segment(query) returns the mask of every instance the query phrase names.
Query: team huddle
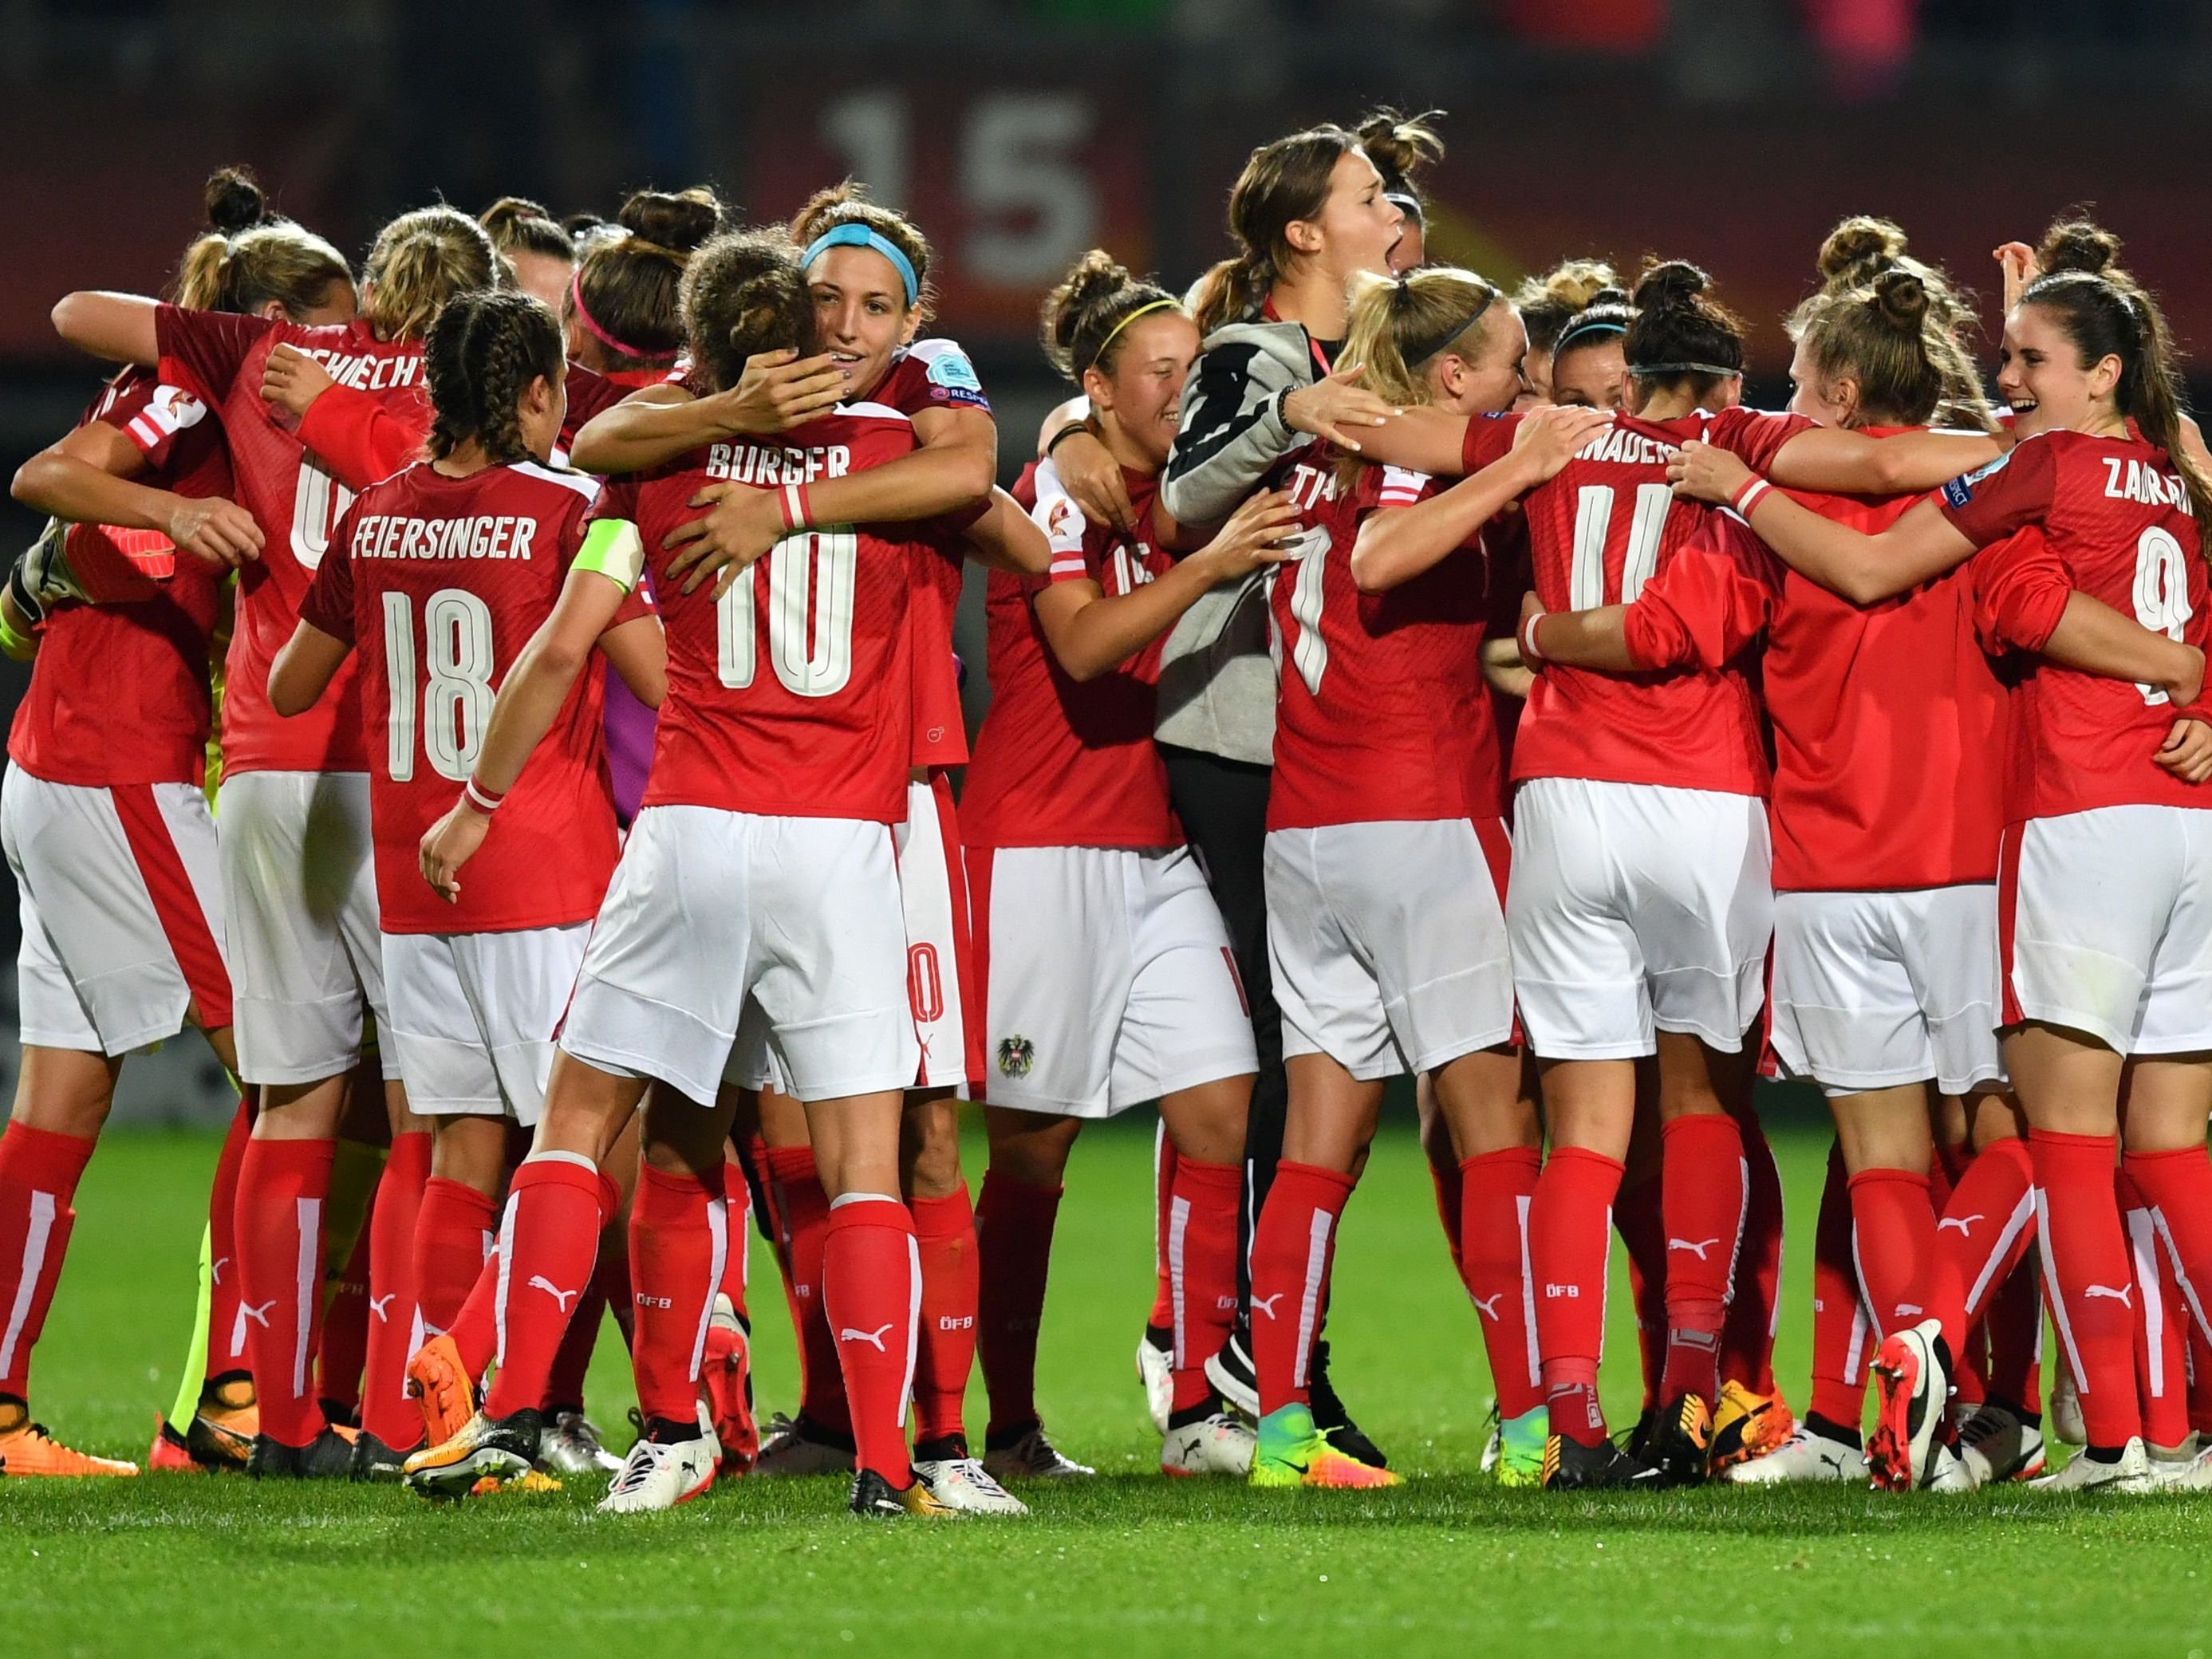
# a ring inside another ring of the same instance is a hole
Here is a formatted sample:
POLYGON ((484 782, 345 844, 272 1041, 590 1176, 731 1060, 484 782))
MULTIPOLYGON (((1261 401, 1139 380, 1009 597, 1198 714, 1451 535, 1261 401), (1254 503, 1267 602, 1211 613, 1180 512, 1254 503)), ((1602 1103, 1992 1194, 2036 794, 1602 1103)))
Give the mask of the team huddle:
POLYGON ((0 1148, 0 1476, 136 1475, 33 1422, 28 1371, 124 1057, 197 1025, 241 1095, 211 1186, 188 1379, 147 1466, 404 1483, 446 1499, 598 1476, 607 1512, 668 1509, 729 1478, 842 1474, 863 1516, 1021 1516, 1023 1488, 1091 1475, 1046 1433, 1034 1382, 1057 1206, 1082 1125, 1158 1103, 1154 1296, 1136 1356, 1166 1475, 1360 1489, 1401 1479, 1337 1393, 1326 1333, 1337 1237, 1393 1078, 1413 1076, 1445 1243, 1472 1304, 1498 1399, 1484 1463, 1501 1483, 1564 1489, 1848 1480, 1890 1489, 2212 1487, 2212 870, 2203 439, 2179 406, 2166 322, 2107 234, 2078 218, 1998 251, 2004 306, 1992 408, 1970 297, 1879 218, 1838 225, 1793 315, 1790 410, 1742 407, 1745 327, 1693 264, 1571 260, 1513 292, 1427 256, 1419 172, 1442 152, 1430 118, 1385 112, 1255 149, 1229 198, 1236 253, 1182 297, 1093 251, 1044 301, 1043 349, 1076 394, 1018 445, 1034 459, 1006 492, 987 394, 957 344, 929 336, 931 248, 910 219, 841 185, 782 225, 738 229, 708 190, 634 195, 611 223, 505 199, 477 219, 433 206, 386 225, 360 269, 226 171, 167 299, 82 291, 54 307, 62 337, 120 368, 76 427, 21 469, 14 493, 52 520, 0 592, 0 647, 34 664, 0 792, 0 839, 21 892, 21 1079, 0 1148), (1759 1072, 1816 1083, 1837 1124, 1814 1261, 1814 1375, 1800 1418, 1772 1371, 1783 1224, 1779 1176, 1751 1101, 1759 1072), (759 1419, 750 1380, 748 1228, 775 1259, 802 1361, 796 1412, 759 1419), (1615 1437, 1597 1392, 1613 1233, 1629 1255, 1644 1389, 1633 1430, 1615 1437), (630 1350, 639 1437, 618 1460, 583 1413, 583 1375, 608 1311, 630 1350), (988 714, 969 747, 952 620, 969 561, 987 568, 988 714), (2050 1427, 2082 1450, 2047 1473, 2041 1358, 2046 1308, 2059 1342, 2050 1427), (989 1162, 973 1201, 961 1164, 959 1101, 980 1102, 989 1162), (964 1397, 980 1359, 990 1420, 971 1443, 964 1397))

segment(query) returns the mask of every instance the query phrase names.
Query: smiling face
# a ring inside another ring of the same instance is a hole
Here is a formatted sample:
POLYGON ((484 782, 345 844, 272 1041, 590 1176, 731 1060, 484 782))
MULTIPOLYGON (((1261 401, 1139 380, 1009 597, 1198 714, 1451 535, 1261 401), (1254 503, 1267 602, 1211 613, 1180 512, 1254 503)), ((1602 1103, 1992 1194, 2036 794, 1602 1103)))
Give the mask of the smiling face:
POLYGON ((1382 179, 1364 151, 1355 147, 1340 155, 1332 170, 1328 191, 1320 211, 1310 220, 1293 221, 1287 233, 1292 249, 1309 258, 1330 278, 1346 283, 1357 273, 1392 274, 1392 252, 1405 228, 1403 211, 1384 196, 1382 179))
POLYGON ((1620 333, 1586 337, 1562 356, 1555 355, 1550 365, 1551 400, 1560 404, 1612 410, 1626 406, 1629 380, 1620 333))
POLYGON ((1526 329, 1517 313, 1502 300, 1494 301, 1482 319, 1481 343, 1464 357, 1457 350, 1441 353, 1426 371, 1435 404, 1455 414, 1470 416, 1501 412, 1513 407, 1524 387, 1521 366, 1528 350, 1526 329))
POLYGON ((1199 351, 1200 334, 1194 324, 1178 310, 1162 310, 1135 319, 1116 339, 1110 375, 1092 368, 1085 372, 1082 386, 1109 430, 1109 447, 1124 463, 1140 457, 1145 469, 1155 471, 1164 466, 1179 425, 1180 398, 1199 351), (1123 443, 1111 441, 1117 434, 1123 443))
POLYGON ((2006 320, 1996 381, 2000 396, 2014 415, 2014 429, 2019 438, 2049 430, 2094 431, 2114 420, 2113 398, 2123 368, 2118 356, 2109 356, 2088 365, 2052 310, 2037 304, 2016 306, 2006 320))
POLYGON ((882 253, 869 246, 842 245, 827 249, 811 264, 806 273, 814 300, 819 348, 831 354, 851 377, 848 399, 866 398, 881 382, 899 348, 911 341, 920 317, 907 303, 902 276, 882 253))

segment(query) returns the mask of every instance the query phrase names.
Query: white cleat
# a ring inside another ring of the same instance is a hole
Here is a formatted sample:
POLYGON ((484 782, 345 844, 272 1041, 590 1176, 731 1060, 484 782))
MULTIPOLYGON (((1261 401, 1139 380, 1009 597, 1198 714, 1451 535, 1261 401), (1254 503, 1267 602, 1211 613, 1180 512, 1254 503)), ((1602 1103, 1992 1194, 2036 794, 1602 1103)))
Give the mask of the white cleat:
POLYGON ((1939 1443, 1931 1449, 1928 1470, 1922 1489, 1933 1492, 1953 1494, 1970 1492, 1976 1489, 1978 1484, 1972 1473, 1956 1449, 1948 1443, 1939 1443))
POLYGON ((1173 1388, 1172 1334, 1148 1327, 1141 1337, 1135 1355, 1136 1371, 1146 1395, 1148 1411, 1156 1431, 1165 1435, 1172 1407, 1173 1388))
POLYGON ((538 1468, 556 1475, 578 1477, 592 1474, 613 1474, 623 1467, 623 1461, 607 1450, 595 1425, 580 1412, 563 1411, 545 1426, 541 1437, 538 1468))
POLYGON ((1814 1483, 1867 1484, 1869 1471, 1863 1449, 1820 1433, 1801 1422, 1790 1438, 1767 1455, 1729 1467, 1722 1477, 1726 1483, 1747 1486, 1814 1483))
POLYGON ((1960 1456, 1976 1486, 2037 1479, 2045 1472, 2045 1451, 2041 1428, 2026 1424, 2008 1407, 1986 1403, 1975 1407, 1959 1426, 1958 1439, 1960 1456))
POLYGON ((1195 1422, 1164 1431, 1160 1459, 1162 1474, 1176 1477, 1220 1475, 1245 1479, 1249 1475, 1256 1440, 1255 1430, 1227 1412, 1216 1412, 1195 1422))
POLYGON ((2078 1492, 2103 1491, 2125 1494, 2139 1494, 2161 1490, 2161 1482, 2151 1465, 2142 1440, 2131 1437, 2118 1461, 2109 1463, 2094 1462, 2084 1453, 2076 1455, 2063 1469, 2030 1483, 2035 1490, 2048 1492, 2078 1492))
POLYGON ((1033 1426, 1010 1445, 987 1451, 982 1465, 993 1477, 1002 1482, 1036 1479, 1069 1479, 1095 1476, 1097 1471, 1065 1456, 1049 1441, 1040 1426, 1033 1426))
POLYGON ((799 1478, 854 1473, 854 1451, 815 1437, 808 1431, 808 1425, 778 1413, 769 1423, 751 1474, 763 1478, 799 1478))
POLYGON ((916 1462, 912 1466, 915 1477, 939 1504, 958 1512, 997 1516, 1024 1516, 1030 1514, 1028 1507, 999 1484, 975 1458, 961 1458, 916 1462))
POLYGON ((1872 1370, 1878 1405, 1876 1425, 1868 1437, 1867 1452, 1870 1479, 1876 1486, 1891 1491, 1909 1491, 1929 1486, 1936 1472, 1935 1449, 1942 1443, 1949 1401, 1949 1358, 1938 1321, 1929 1319, 1893 1333, 1880 1345, 1872 1370))
POLYGON ((2185 1457, 2169 1460, 2153 1457, 2150 1462, 2153 1476, 2161 1490, 2179 1491, 2212 1491, 2212 1450, 2185 1457))
POLYGON ((2080 1404, 2078 1388, 2066 1355, 2064 1345, 2060 1344, 2057 1359, 2057 1374, 2051 1393, 2046 1417, 2051 1439, 2067 1445, 2078 1447, 2087 1444, 2087 1431, 2080 1404))
POLYGON ((703 1403, 699 1412, 697 1436, 678 1443, 654 1443, 641 1438, 633 1447, 598 1508, 600 1513, 634 1513, 665 1510, 700 1496, 712 1486, 721 1451, 703 1403))

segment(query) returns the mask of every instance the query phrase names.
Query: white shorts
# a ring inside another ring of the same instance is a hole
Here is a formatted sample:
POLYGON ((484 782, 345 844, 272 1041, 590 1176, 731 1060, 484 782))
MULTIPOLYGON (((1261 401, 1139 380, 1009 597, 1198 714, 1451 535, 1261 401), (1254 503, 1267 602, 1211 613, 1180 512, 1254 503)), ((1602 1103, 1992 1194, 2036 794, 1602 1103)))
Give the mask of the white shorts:
POLYGON ((1764 802, 1750 795, 1548 776, 1523 783, 1516 799, 1513 866, 1506 907, 1516 993, 1530 1045, 1539 1056, 1557 1060, 1629 1059, 1656 1052, 1655 1030, 1695 1036, 1719 1052, 1738 1052, 1762 1005, 1765 960, 1772 925, 1769 833, 1764 802))
POLYGON ((534 1127, 542 1111, 556 1029, 568 1003, 592 929, 589 921, 563 926, 478 934, 385 934, 382 945, 392 1010, 383 1043, 397 1054, 411 1109, 419 1114, 503 1115, 534 1127))
POLYGON ((1325 1053, 1363 1082, 1431 1071, 1458 1057, 1509 1041, 1515 1023, 1512 973, 1501 900, 1510 849, 1502 821, 1441 820, 1375 822, 1269 831, 1264 854, 1268 948, 1286 1055, 1325 1053))
POLYGON ((1251 1021, 1222 919, 1191 850, 1057 847, 968 850, 966 868, 980 927, 978 957, 984 995, 985 1100, 994 1105, 1097 1120, 1201 1084, 1257 1072, 1251 1021))
POLYGON ((909 783, 907 819, 893 831, 906 933, 908 1001, 923 1054, 916 1086, 927 1089, 963 1086, 981 1074, 981 1023, 969 1020, 975 984, 968 889, 949 775, 939 769, 927 781, 909 783))
POLYGON ((194 1011, 210 1030, 232 1023, 232 987, 226 962, 219 864, 214 823, 200 789, 190 783, 88 787, 52 783, 9 765, 0 786, 0 842, 20 890, 19 999, 20 1039, 26 1044, 119 1055, 177 1035, 194 1011))
POLYGON ((2212 1051, 2212 811, 2156 805, 2119 805, 2030 821, 2007 828, 2001 849, 1998 924, 2003 1024, 2035 1020, 2086 1032, 2124 1055, 2212 1051))
POLYGON ((1784 892, 1776 894, 1770 1040, 1787 1077, 1814 1079, 1832 1097, 1933 1080, 1945 1095, 1960 1096, 2004 1077, 1996 1040, 1996 886, 1984 883, 1911 890, 1784 892))
POLYGON ((908 1087, 918 1073, 921 1054, 905 994, 906 942, 890 826, 862 820, 749 815, 688 805, 646 807, 635 821, 586 952, 558 1046, 610 1073, 662 1079, 703 1105, 714 1101, 747 1001, 765 1016, 769 1048, 798 1099, 811 1102, 908 1087))
MULTIPOLYGON (((219 786, 217 820, 229 951, 236 988, 235 1036, 241 1079, 252 1085, 306 1084, 349 1072, 359 1062, 368 1015, 380 1028, 388 1023, 371 831, 369 782, 367 774, 264 771, 227 775, 219 786)), ((397 1057, 385 1044, 380 1060, 386 1081, 400 1076, 397 1057)))

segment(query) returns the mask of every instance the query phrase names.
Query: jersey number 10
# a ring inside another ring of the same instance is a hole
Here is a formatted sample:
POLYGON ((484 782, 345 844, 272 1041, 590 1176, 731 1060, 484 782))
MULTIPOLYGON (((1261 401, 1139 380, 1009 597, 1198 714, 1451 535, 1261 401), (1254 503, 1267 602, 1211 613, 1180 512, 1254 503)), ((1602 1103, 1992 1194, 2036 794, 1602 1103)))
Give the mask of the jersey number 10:
POLYGON ((717 599, 718 668, 721 684, 734 690, 752 685, 757 669, 757 571, 767 565, 768 595, 767 635, 771 666, 778 681, 794 696, 813 698, 830 697, 844 689, 852 678, 854 588, 857 573, 857 533, 848 526, 799 532, 781 538, 760 561, 747 568, 717 599))

